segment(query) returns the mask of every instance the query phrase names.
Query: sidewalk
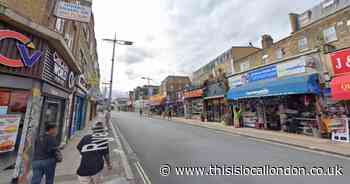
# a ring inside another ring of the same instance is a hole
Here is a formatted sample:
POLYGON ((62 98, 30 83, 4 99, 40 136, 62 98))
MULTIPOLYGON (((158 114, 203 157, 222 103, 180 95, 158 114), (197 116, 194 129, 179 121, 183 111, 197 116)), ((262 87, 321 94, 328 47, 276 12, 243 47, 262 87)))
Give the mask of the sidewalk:
MULTIPOLYGON (((178 122, 212 129, 239 135, 256 139, 278 143, 297 147, 306 149, 328 153, 337 155, 341 156, 350 157, 350 143, 345 143, 333 142, 328 139, 324 139, 297 134, 293 134, 289 133, 274 131, 264 130, 249 128, 240 128, 236 129, 231 126, 226 126, 220 123, 214 122, 202 122, 198 120, 188 119, 175 117, 171 120, 178 122)), ((162 119, 160 116, 152 116, 155 118, 162 119)))
MULTIPOLYGON (((55 183, 60 184, 77 184, 78 182, 77 178, 76 171, 80 163, 80 155, 76 147, 80 140, 84 135, 88 134, 90 129, 94 122, 99 120, 104 122, 104 117, 100 116, 93 121, 89 122, 84 130, 78 132, 70 141, 65 147, 62 151, 63 157, 63 162, 58 163, 56 170, 55 183)), ((110 158, 112 162, 113 169, 110 171, 105 168, 103 172, 104 180, 105 183, 124 184, 128 183, 125 178, 125 173, 120 156, 117 152, 113 151, 119 147, 114 140, 113 142, 110 142, 110 158)))

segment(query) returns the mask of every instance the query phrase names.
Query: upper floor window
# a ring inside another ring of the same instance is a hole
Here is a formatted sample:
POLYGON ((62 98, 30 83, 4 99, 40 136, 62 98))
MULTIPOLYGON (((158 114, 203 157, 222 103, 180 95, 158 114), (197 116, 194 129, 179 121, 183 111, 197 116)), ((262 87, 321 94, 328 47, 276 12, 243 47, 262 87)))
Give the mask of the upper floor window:
POLYGON ((262 60, 263 64, 267 64, 268 62, 269 55, 267 54, 266 54, 262 56, 262 60))
POLYGON ((334 41, 338 40, 337 39, 337 36, 335 27, 333 26, 331 27, 330 27, 326 29, 323 30, 324 41, 327 43, 334 41))
POLYGON ((60 32, 58 33, 63 33, 64 29, 64 23, 65 23, 64 19, 60 18, 57 18, 56 21, 55 27, 55 31, 60 32))
POLYGON ((276 55, 276 59, 282 59, 285 53, 284 48, 279 48, 275 51, 276 55))
POLYGON ((304 51, 308 49, 308 41, 306 37, 303 37, 299 39, 298 42, 299 51, 304 51))
POLYGON ((247 62, 244 62, 240 64, 240 68, 241 72, 249 70, 250 65, 249 61, 245 61, 247 62))
POLYGON ((73 43, 73 36, 69 33, 65 33, 64 39, 65 39, 67 46, 71 49, 72 49, 73 43))

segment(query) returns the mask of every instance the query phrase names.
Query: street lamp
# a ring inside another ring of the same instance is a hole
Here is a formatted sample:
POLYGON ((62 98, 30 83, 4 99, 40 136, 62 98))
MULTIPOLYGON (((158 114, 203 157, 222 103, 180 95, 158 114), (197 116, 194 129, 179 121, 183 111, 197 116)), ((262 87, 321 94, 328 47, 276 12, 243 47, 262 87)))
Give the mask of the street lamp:
POLYGON ((122 45, 133 45, 133 42, 124 40, 117 40, 116 35, 116 33, 115 32, 114 39, 103 39, 103 41, 112 42, 113 44, 112 62, 111 73, 110 82, 110 86, 108 102, 108 122, 110 119, 111 106, 112 94, 113 76, 114 72, 114 68, 115 54, 116 46, 117 44, 122 45))
POLYGON ((150 85, 150 81, 154 80, 148 77, 141 77, 141 79, 147 80, 147 84, 150 85))

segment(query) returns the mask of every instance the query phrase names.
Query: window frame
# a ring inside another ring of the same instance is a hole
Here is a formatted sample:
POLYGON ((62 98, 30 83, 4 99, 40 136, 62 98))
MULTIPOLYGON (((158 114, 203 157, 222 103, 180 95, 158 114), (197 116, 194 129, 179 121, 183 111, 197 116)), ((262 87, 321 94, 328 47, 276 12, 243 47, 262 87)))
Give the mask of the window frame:
POLYGON ((337 33, 336 28, 335 26, 331 26, 322 30, 325 43, 330 43, 338 40, 338 36, 337 33), (331 35, 334 36, 335 36, 335 37, 331 39, 327 39, 327 38, 329 35, 328 36, 326 35, 331 33, 330 30, 335 30, 331 32, 335 35, 331 35))
POLYGON ((304 51, 309 50, 309 46, 308 39, 306 36, 303 36, 299 38, 298 41, 298 48, 300 52, 304 51), (302 47, 303 46, 305 47, 302 47))
POLYGON ((250 62, 249 61, 245 61, 245 62, 240 63, 240 71, 243 72, 249 70, 250 66, 250 62))

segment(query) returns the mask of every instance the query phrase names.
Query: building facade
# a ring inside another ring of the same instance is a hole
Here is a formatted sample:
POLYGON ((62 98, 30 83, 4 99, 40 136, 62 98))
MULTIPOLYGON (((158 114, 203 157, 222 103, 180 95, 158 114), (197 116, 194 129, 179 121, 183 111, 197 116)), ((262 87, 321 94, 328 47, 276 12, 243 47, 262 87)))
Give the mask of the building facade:
POLYGON ((243 126, 269 129, 300 133, 314 136, 329 135, 332 130, 332 124, 325 123, 324 119, 329 118, 329 114, 339 117, 328 109, 337 109, 344 115, 349 113, 348 107, 342 102, 335 100, 331 93, 332 89, 331 84, 336 80, 338 68, 346 69, 346 56, 338 52, 346 52, 349 47, 350 30, 349 1, 335 1, 325 0, 315 7, 300 14, 290 13, 292 31, 291 35, 276 42, 268 35, 262 35, 262 49, 236 61, 234 67, 236 73, 229 78, 231 88, 227 96, 237 110, 243 110, 243 126))
POLYGON ((260 49, 252 46, 243 47, 245 46, 234 46, 236 47, 232 47, 218 56, 207 64, 201 67, 192 74, 192 84, 195 86, 199 86, 203 85, 204 81, 208 80, 211 77, 215 77, 220 74, 219 73, 219 69, 228 75, 235 73, 235 69, 233 66, 234 62, 238 59, 248 55, 254 52, 259 50, 260 49))
POLYGON ((83 109, 76 108, 75 97, 81 90, 86 100, 94 96, 93 92, 89 93, 90 89, 99 87, 99 71, 97 58, 96 43, 93 28, 93 20, 89 21, 90 40, 85 38, 85 44, 94 43, 83 51, 88 52, 86 64, 82 64, 77 50, 84 46, 79 41, 79 33, 86 23, 80 23, 76 21, 58 18, 52 12, 58 1, 45 0, 31 1, 24 1, 2 0, 0 6, 0 120, 13 123, 2 125, 10 129, 11 136, 0 136, 0 155, 1 169, 10 165, 16 165, 12 175, 3 180, 13 180, 19 183, 29 183, 31 161, 33 149, 33 143, 39 135, 44 134, 44 128, 47 123, 56 124, 58 128, 57 140, 63 145, 67 143, 71 135, 75 115, 79 110, 93 112, 80 116, 85 120, 91 118, 94 113, 91 106, 86 105, 83 109), (89 81, 91 76, 95 76, 94 80, 89 81))

